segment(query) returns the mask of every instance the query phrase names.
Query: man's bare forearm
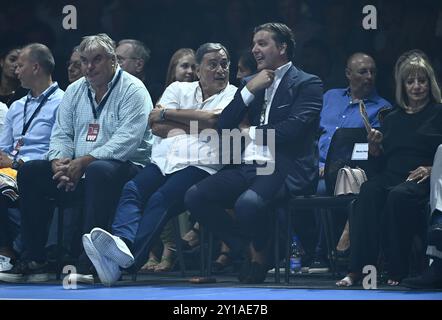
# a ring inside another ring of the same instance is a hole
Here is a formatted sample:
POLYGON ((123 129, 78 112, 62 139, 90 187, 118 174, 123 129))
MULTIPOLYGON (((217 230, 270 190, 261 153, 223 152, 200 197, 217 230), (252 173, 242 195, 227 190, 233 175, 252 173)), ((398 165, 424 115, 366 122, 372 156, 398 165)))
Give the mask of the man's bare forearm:
POLYGON ((164 115, 165 119, 168 120, 186 125, 186 126, 190 127, 190 121, 198 121, 198 126, 200 130, 208 128, 215 128, 219 115, 214 113, 198 110, 183 110, 167 109, 164 115))
POLYGON ((183 134, 189 134, 190 130, 189 126, 184 125, 184 124, 171 121, 165 121, 161 122, 155 123, 152 126, 152 133, 157 136, 164 138, 178 135, 183 134))

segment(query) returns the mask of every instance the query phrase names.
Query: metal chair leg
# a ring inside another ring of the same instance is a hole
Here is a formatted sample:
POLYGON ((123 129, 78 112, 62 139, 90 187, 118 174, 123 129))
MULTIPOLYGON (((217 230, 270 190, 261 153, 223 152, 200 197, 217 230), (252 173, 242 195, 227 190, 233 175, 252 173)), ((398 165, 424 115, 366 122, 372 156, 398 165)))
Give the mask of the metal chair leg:
POLYGON ((185 265, 183 253, 181 238, 180 230, 179 225, 178 216, 175 217, 171 219, 173 219, 175 239, 177 254, 180 267, 181 276, 185 278, 185 265))
POLYGON ((61 206, 58 207, 57 220, 57 247, 56 252, 57 250, 56 267, 56 280, 60 280, 63 267, 63 244, 64 218, 64 208, 61 206))
POLYGON ((292 229, 292 212, 288 212, 290 213, 287 216, 287 233, 286 246, 285 269, 285 280, 286 284, 289 284, 290 280, 289 275, 290 277, 290 245, 292 233, 291 227, 292 229))
POLYGON ((275 283, 279 284, 280 282, 279 262, 279 224, 277 212, 276 211, 275 224, 275 233, 274 237, 275 237, 274 243, 275 243, 274 249, 275 253, 275 283))

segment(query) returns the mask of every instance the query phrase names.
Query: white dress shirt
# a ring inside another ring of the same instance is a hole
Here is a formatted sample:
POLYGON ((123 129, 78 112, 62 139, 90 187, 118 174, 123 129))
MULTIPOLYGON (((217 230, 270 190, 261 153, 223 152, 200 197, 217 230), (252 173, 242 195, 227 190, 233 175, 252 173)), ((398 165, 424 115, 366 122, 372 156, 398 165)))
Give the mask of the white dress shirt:
MULTIPOLYGON (((201 135, 196 136, 187 134, 182 134, 177 136, 162 138, 154 135, 154 140, 152 148, 152 162, 157 165, 163 175, 169 174, 185 168, 192 165, 206 171, 210 174, 216 173, 222 166, 217 163, 218 157, 211 158, 210 154, 211 148, 210 143, 201 135), (210 164, 213 159, 216 163, 210 164)), ((221 112, 232 100, 237 90, 235 86, 228 84, 225 89, 203 101, 202 91, 197 80, 194 82, 175 82, 168 86, 160 99, 159 104, 168 109, 190 109, 215 112, 221 112)))

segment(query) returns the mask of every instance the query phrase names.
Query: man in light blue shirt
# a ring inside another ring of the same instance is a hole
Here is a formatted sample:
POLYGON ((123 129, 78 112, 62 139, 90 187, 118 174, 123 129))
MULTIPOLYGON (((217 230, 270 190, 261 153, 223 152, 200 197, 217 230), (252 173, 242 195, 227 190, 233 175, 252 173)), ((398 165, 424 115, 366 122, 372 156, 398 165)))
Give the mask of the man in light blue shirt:
MULTIPOLYGON (((43 281, 48 278, 46 257, 44 248, 47 238, 46 227, 50 216, 51 198, 66 205, 72 200, 81 200, 83 211, 82 230, 87 233, 92 227, 97 226, 108 229, 123 185, 136 174, 148 160, 150 132, 148 125, 148 116, 152 108, 152 102, 148 91, 140 80, 121 69, 118 65, 113 41, 105 34, 84 37, 79 48, 80 56, 84 77, 71 84, 67 89, 58 111, 55 127, 51 137, 48 160, 25 163, 19 172, 18 183, 21 194, 22 229, 25 251, 21 261, 2 280, 11 282, 23 281, 24 276, 28 275, 28 281, 43 281)), ((87 274, 87 279, 92 280, 91 265, 84 251, 77 262, 77 274, 87 274)))
MULTIPOLYGON (((359 101, 363 101, 365 105, 369 120, 372 127, 380 127, 379 117, 380 111, 391 108, 391 104, 377 94, 375 87, 376 65, 372 57, 364 53, 354 53, 348 58, 345 73, 349 83, 349 87, 340 89, 331 89, 324 94, 320 122, 320 131, 321 135, 318 142, 319 152, 319 179, 317 195, 326 195, 326 190, 324 178, 324 168, 330 143, 333 135, 338 128, 350 128, 365 127, 359 109, 359 101)), ((315 252, 315 257, 312 262, 309 269, 309 273, 320 273, 328 271, 324 249, 325 249, 324 236, 321 224, 320 229, 318 243, 315 252)))
MULTIPOLYGON (((55 65, 53 55, 45 45, 36 43, 27 46, 22 50, 18 59, 16 73, 21 82, 22 87, 30 89, 27 95, 12 104, 6 115, 3 129, 0 135, 0 168, 11 168, 17 170, 26 162, 31 160, 44 159, 47 155, 50 137, 55 120, 58 107, 63 97, 64 93, 58 86, 57 82, 53 82, 51 75, 55 65)), ((7 209, 17 204, 2 193, 0 197, 0 254, 10 259, 15 255, 12 249, 12 242, 15 236, 14 232, 9 228, 10 224, 7 209)), ((0 271, 6 271, 4 267, 0 271)))

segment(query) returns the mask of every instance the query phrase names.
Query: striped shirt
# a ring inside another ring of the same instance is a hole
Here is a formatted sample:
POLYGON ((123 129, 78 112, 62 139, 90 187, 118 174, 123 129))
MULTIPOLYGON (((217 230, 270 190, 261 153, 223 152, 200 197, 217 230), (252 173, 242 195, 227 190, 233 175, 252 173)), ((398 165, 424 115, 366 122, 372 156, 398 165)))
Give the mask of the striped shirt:
POLYGON ((107 100, 106 104, 100 110, 96 109, 98 105, 95 100, 95 93, 93 89, 84 77, 71 84, 66 91, 58 111, 56 123, 51 138, 48 159, 68 158, 72 159, 89 155, 101 160, 117 160, 124 161, 128 160, 134 163, 144 165, 150 160, 150 153, 152 142, 151 130, 148 126, 148 116, 153 106, 149 92, 140 80, 126 72, 122 70, 121 77, 117 78, 121 68, 118 66, 113 78, 108 84, 108 90, 103 98, 107 96, 111 87, 116 83, 107 100), (95 141, 86 141, 90 124, 99 124, 99 132, 95 141), (98 119, 94 119, 91 103, 88 96, 88 89, 92 94, 92 98, 98 119))

